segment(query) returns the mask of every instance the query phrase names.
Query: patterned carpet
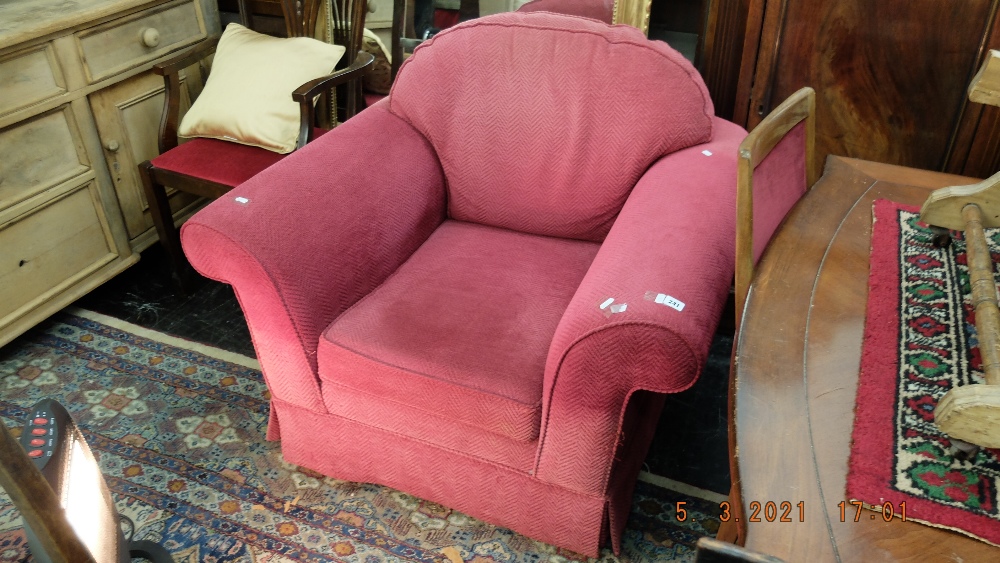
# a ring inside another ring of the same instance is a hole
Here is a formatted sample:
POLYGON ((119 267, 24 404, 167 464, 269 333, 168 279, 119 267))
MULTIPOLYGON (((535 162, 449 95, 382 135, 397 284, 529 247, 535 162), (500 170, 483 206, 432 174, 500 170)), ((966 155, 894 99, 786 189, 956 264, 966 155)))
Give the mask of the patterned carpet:
MULTIPOLYGON (((965 243, 959 235, 948 248, 936 248, 932 243, 933 233, 919 221, 918 211, 882 199, 876 203, 866 330, 847 490, 849 498, 885 506, 899 517, 905 503, 905 518, 956 530, 1000 545, 1000 512, 998 508, 998 485, 1000 481, 1000 451, 983 448, 968 461, 951 455, 951 441, 934 425, 934 410, 939 400, 953 386, 982 383, 981 361, 971 303, 965 243)), ((1000 230, 987 230, 987 240, 995 262, 1000 261, 1000 230)))
MULTIPOLYGON (((268 415, 267 391, 253 360, 179 340, 82 311, 57 316, 0 351, 0 419, 18 432, 29 406, 46 396, 60 400, 75 417, 98 458, 120 512, 136 523, 135 539, 158 541, 170 551, 178 563, 333 561, 373 563, 383 561, 452 561, 538 563, 578 560, 582 557, 484 523, 450 509, 384 487, 334 480, 287 463, 281 457, 279 444, 264 440, 268 415)), ((621 561, 692 561, 696 539, 717 531, 718 503, 640 481, 626 533, 621 561), (685 501, 689 517, 684 523, 676 522, 675 502, 685 501)), ((0 495, 0 561, 25 561, 28 555, 20 518, 7 497, 0 495)), ((617 560, 606 548, 599 561, 617 560)))

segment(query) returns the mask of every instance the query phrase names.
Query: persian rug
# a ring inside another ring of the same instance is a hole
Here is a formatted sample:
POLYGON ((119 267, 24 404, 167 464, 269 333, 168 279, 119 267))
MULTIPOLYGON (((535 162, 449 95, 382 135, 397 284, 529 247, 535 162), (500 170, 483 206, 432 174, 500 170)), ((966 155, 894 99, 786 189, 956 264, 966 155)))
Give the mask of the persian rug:
MULTIPOLYGON (((268 393, 255 360, 204 347, 84 311, 75 310, 59 315, 0 350, 0 419, 18 434, 29 407, 46 396, 60 400, 72 414, 94 450, 120 513, 135 522, 135 538, 156 541, 168 549, 178 563, 329 561, 358 562, 405 561, 562 563, 583 557, 482 522, 451 509, 380 486, 335 480, 283 461, 278 443, 264 441, 268 416, 268 393)), ((705 499, 639 481, 621 558, 630 561, 692 561, 697 538, 717 532, 720 499, 705 499), (683 501, 689 517, 683 523, 676 520, 676 503, 683 501)), ((0 497, 0 561, 25 561, 28 556, 21 520, 7 496, 0 497)), ((599 561, 617 560, 607 549, 599 561)))
MULTIPOLYGON (((982 382, 981 363, 971 302, 965 243, 961 233, 953 233, 953 242, 948 248, 935 248, 931 231, 919 219, 919 210, 881 199, 875 203, 866 322, 847 487, 848 497, 887 511, 892 510, 897 518, 904 509, 906 519, 955 530, 994 544, 1000 544, 1000 514, 998 510, 998 484, 1000 480, 1000 450, 982 449, 966 461, 951 454, 951 441, 934 425, 934 410, 938 402, 951 387, 982 382)), ((1000 262, 1000 230, 990 229, 985 233, 995 262, 1000 262)))

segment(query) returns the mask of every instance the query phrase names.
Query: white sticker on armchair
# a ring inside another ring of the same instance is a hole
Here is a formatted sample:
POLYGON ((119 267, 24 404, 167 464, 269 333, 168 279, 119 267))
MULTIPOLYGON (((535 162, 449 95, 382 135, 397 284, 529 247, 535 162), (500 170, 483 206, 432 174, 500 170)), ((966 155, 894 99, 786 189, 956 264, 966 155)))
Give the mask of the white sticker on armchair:
POLYGON ((614 298, 608 298, 599 305, 599 309, 603 311, 605 316, 609 317, 614 314, 626 311, 627 307, 627 303, 614 303, 614 298))
POLYGON ((682 311, 685 307, 685 303, 674 297, 661 293, 651 291, 647 291, 643 297, 647 300, 651 300, 658 304, 661 304, 672 308, 678 311, 682 311))

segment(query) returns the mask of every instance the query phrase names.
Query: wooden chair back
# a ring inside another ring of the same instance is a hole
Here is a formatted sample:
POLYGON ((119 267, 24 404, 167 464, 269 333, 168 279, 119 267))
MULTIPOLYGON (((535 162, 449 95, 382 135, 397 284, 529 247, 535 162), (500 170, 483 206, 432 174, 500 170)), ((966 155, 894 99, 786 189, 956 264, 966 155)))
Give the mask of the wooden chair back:
MULTIPOLYGON (((344 69, 354 63, 363 43, 363 33, 369 5, 367 0, 280 0, 288 37, 315 37, 325 35, 328 41, 346 48, 345 54, 336 66, 336 70, 344 69)), ((319 108, 335 110, 338 105, 342 108, 341 117, 347 119, 353 116, 361 109, 362 93, 362 81, 358 79, 348 83, 343 94, 339 96, 335 105, 326 101, 326 94, 319 108)), ((332 126, 335 120, 324 111, 320 111, 320 121, 325 126, 332 126)), ((242 5, 240 11, 247 12, 242 5)), ((247 0, 240 0, 241 4, 247 0)))
POLYGON ((807 86, 794 93, 773 111, 747 136, 738 149, 737 216, 735 284, 736 327, 739 328, 753 275, 756 261, 754 240, 754 171, 785 139, 787 134, 800 123, 805 122, 805 144, 802 150, 805 163, 805 185, 802 193, 808 190, 819 178, 820 168, 815 156, 815 91, 807 86))

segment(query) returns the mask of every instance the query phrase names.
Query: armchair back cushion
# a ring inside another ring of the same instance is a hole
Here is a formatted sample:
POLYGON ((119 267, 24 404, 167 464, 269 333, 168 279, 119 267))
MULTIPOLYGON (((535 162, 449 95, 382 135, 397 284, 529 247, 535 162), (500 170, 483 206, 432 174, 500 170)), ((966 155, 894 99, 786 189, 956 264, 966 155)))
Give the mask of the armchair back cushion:
POLYGON ((441 161, 448 189, 450 218, 530 233, 601 242, 638 179, 659 156, 711 139, 713 106, 703 81, 691 64, 663 42, 650 42, 638 30, 629 26, 608 27, 602 23, 582 18, 545 13, 509 13, 471 21, 442 32, 420 46, 401 69, 390 95, 390 111, 407 121, 427 138, 441 161), (633 78, 627 81, 595 80, 603 71, 633 78))

